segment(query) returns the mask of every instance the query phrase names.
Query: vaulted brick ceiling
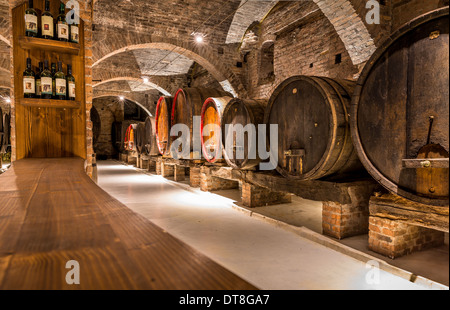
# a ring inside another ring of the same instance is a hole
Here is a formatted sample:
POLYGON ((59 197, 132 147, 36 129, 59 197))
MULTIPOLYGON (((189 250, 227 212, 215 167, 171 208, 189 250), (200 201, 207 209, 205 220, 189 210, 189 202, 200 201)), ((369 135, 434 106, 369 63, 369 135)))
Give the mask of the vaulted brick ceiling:
MULTIPOLYGON (((166 39, 172 39, 176 42, 193 42, 194 38, 191 33, 197 32, 206 35, 205 41, 209 48, 213 50, 231 43, 239 44, 241 39, 248 27, 253 21, 261 19, 278 1, 244 0, 172 0, 158 1, 136 0, 96 0, 94 6, 94 61, 101 61, 94 66, 93 75, 94 83, 120 77, 169 76, 187 74, 194 63, 194 59, 179 51, 171 49, 141 49, 122 52, 102 60, 106 53, 116 50, 111 46, 118 42, 128 41, 128 45, 147 43, 156 37, 162 37, 166 39)), ((146 89, 142 86, 133 82, 132 89, 137 90, 146 89)), ((111 83, 111 87, 118 86, 111 83)))

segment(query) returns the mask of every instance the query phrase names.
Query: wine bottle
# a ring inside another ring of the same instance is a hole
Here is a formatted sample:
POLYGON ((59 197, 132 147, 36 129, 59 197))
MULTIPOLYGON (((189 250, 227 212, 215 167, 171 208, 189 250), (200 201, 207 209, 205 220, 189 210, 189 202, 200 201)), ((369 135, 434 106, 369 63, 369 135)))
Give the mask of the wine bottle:
POLYGON ((61 100, 66 100, 66 93, 67 95, 66 86, 66 78, 63 72, 62 66, 62 62, 60 60, 58 63, 58 70, 55 74, 55 78, 56 92, 55 90, 56 95, 56 99, 61 100))
POLYGON ((52 97, 53 90, 52 89, 53 84, 51 71, 48 68, 49 63, 47 59, 44 62, 44 69, 41 74, 41 85, 42 89, 41 96, 42 99, 51 99, 52 97))
POLYGON ((78 24, 74 23, 70 25, 70 41, 74 43, 79 43, 79 28, 78 24))
POLYGON ((41 75, 43 68, 43 62, 39 62, 39 68, 37 73, 36 74, 35 78, 36 84, 35 82, 36 88, 36 97, 40 98, 42 90, 41 81, 41 75))
POLYGON ((41 16, 42 33, 42 37, 46 39, 53 39, 54 35, 54 25, 53 16, 50 12, 50 4, 49 0, 45 0, 45 9, 41 16))
POLYGON ((27 58, 26 64, 26 68, 23 74, 23 88, 24 98, 34 98, 35 96, 35 74, 31 66, 31 59, 27 58))
POLYGON ((34 8, 33 7, 33 0, 29 0, 29 4, 28 7, 25 11, 25 16, 24 14, 25 22, 25 35, 31 37, 37 37, 38 33, 38 17, 36 12, 34 8))
POLYGON ((56 21, 56 25, 57 39, 61 41, 65 41, 67 42, 69 38, 69 28, 66 20, 65 11, 65 7, 64 2, 60 4, 59 14, 56 21))
POLYGON ((55 99, 56 93, 56 84, 55 79, 56 69, 56 65, 55 63, 51 63, 51 67, 52 83, 52 98, 55 99))
POLYGON ((68 95, 67 93, 68 100, 75 100, 76 96, 75 81, 75 79, 72 74, 72 67, 71 65, 67 65, 67 74, 66 78, 67 82, 67 89, 68 95))

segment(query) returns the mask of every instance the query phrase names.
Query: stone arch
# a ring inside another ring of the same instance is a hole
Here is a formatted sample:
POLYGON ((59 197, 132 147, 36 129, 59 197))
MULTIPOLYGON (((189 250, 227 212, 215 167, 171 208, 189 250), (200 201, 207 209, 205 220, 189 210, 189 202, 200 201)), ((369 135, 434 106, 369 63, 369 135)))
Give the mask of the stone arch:
MULTIPOLYGON (((144 110, 150 117, 151 117, 155 116, 143 105, 130 96, 127 96, 127 94, 125 94, 121 96, 125 97, 123 98, 134 103, 144 110)), ((113 97, 120 97, 116 94, 118 93, 109 93, 111 94, 105 93, 100 94, 102 95, 95 95, 93 96, 93 100, 100 98, 113 97)))
MULTIPOLYGON (((217 52, 207 45, 198 46, 192 42, 176 40, 176 39, 155 37, 145 38, 133 38, 126 38, 112 42, 105 42, 99 47, 94 47, 94 54, 99 56, 94 61, 93 68, 106 59, 118 54, 124 52, 142 49, 159 49, 181 54, 196 62, 211 74, 220 84, 225 90, 236 96, 246 97, 247 93, 239 78, 228 68, 224 65, 224 61, 217 54, 217 52), (144 41, 148 41, 145 43, 138 43, 144 41)), ((135 36, 133 35, 129 34, 128 36, 135 36)))
MULTIPOLYGON (((119 81, 134 81, 144 83, 141 78, 129 77, 116 77, 118 78, 113 78, 99 82, 93 85, 94 90, 98 86, 112 82, 119 81)), ((145 84, 157 90, 161 93, 166 96, 171 96, 171 93, 164 88, 156 84, 151 81, 150 81, 146 83, 145 84)))
POLYGON ((349 0, 313 0, 314 2, 331 23, 345 46, 351 58, 354 65, 358 65, 367 61, 375 51, 376 47, 374 41, 365 24, 354 8, 349 0))

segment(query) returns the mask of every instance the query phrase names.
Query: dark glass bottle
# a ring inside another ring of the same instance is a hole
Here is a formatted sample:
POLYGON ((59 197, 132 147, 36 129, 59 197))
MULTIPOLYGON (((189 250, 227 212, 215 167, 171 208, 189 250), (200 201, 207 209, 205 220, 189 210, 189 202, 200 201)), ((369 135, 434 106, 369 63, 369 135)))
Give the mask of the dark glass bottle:
POLYGON ((27 63, 25 71, 23 73, 23 88, 24 98, 34 98, 35 96, 35 74, 31 66, 31 59, 27 57, 27 63))
POLYGON ((33 7, 33 0, 29 0, 29 3, 28 7, 25 11, 25 16, 24 14, 25 22, 25 35, 31 37, 37 37, 38 35, 38 17, 37 13, 33 7))
POLYGON ((41 96, 42 99, 51 99, 52 97, 53 91, 52 89, 53 85, 53 81, 51 72, 49 69, 49 64, 48 60, 44 60, 44 69, 41 74, 41 85, 42 89, 41 96))
POLYGON ((36 73, 35 79, 36 91, 36 97, 39 98, 40 98, 42 89, 41 84, 41 74, 43 70, 43 62, 39 62, 39 68, 37 72, 36 73))
POLYGON ((58 63, 58 70, 55 74, 55 84, 56 88, 55 93, 56 94, 55 98, 59 100, 66 100, 67 90, 67 84, 65 75, 63 72, 62 66, 62 62, 60 60, 58 63))
POLYGON ((55 91, 56 89, 55 81, 56 65, 55 63, 51 63, 51 67, 52 83, 52 98, 54 99, 56 95, 55 91))
POLYGON ((73 22, 70 26, 70 42, 75 43, 79 43, 79 28, 78 24, 74 23, 73 22))
POLYGON ((69 38, 69 28, 66 19, 65 11, 65 7, 64 2, 60 4, 59 14, 56 20, 56 36, 58 40, 67 42, 69 38))
POLYGON ((45 0, 45 9, 41 16, 41 28, 42 33, 41 34, 43 38, 48 39, 53 39, 54 37, 54 23, 53 16, 50 12, 50 4, 49 0, 45 0))
POLYGON ((66 78, 67 82, 67 96, 68 100, 75 100, 76 96, 75 79, 72 74, 72 67, 71 65, 67 65, 67 74, 66 78))

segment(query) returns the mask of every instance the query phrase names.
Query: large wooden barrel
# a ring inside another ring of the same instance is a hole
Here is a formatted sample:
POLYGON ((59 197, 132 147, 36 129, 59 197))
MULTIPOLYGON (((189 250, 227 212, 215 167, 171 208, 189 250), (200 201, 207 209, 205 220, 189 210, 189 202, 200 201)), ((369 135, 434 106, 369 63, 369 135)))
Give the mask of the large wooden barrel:
POLYGON ((162 96, 159 100, 157 104, 156 111, 156 116, 155 120, 156 124, 156 141, 159 152, 162 155, 168 155, 170 151, 170 140, 171 117, 172 111, 173 97, 162 96))
POLYGON ((144 147, 144 152, 146 155, 153 156, 159 155, 159 151, 158 146, 156 140, 156 121, 155 117, 150 117, 150 116, 146 118, 144 125, 145 134, 144 147))
POLYGON ((222 158, 223 149, 222 140, 222 117, 224 109, 233 98, 226 96, 228 97, 213 98, 209 98, 204 102, 201 114, 201 139, 203 155, 208 162, 213 163, 217 162, 217 160, 222 158), (210 127, 209 134, 206 134, 204 130, 206 126, 216 126, 216 129, 210 127))
POLYGON ((11 131, 10 122, 10 114, 4 114, 3 117, 3 128, 2 143, 0 146, 0 153, 4 153, 8 152, 8 148, 10 145, 10 135, 11 131))
POLYGON ((145 133, 145 123, 138 123, 134 132, 134 136, 135 144, 136 149, 139 154, 143 154, 145 151, 145 138, 146 140, 145 133))
POLYGON ((261 161, 257 150, 258 132, 258 125, 263 124, 264 122, 264 112, 268 101, 241 99, 235 98, 224 108, 222 119, 222 142, 225 147, 226 145, 226 139, 232 139, 232 150, 228 150, 228 152, 224 152, 224 158, 229 166, 235 169, 247 170, 256 167, 261 161), (244 137, 243 144, 244 145, 237 145, 240 139, 236 139, 233 132, 226 133, 226 125, 231 125, 235 126, 240 125, 245 128, 249 125, 255 125, 256 133, 255 139, 248 139, 248 135, 244 137), (254 158, 250 158, 251 152, 252 148, 255 152, 254 158), (243 156, 238 156, 240 151, 243 152, 243 156))
POLYGON ((126 151, 128 151, 137 152, 138 150, 137 146, 138 142, 138 138, 139 134, 137 133, 140 122, 136 122, 134 123, 129 125, 126 131, 124 143, 124 147, 126 151))
POLYGON ((0 108, 0 149, 3 144, 3 113, 1 107, 0 108))
POLYGON ((92 107, 90 113, 91 120, 92 124, 93 140, 93 144, 95 145, 98 141, 100 136, 101 130, 101 119, 99 114, 96 108, 94 107, 92 107))
POLYGON ((391 36, 374 54, 365 67, 358 82, 352 103, 351 116, 351 130, 356 149, 362 162, 370 174, 389 191, 409 200, 430 205, 449 205, 449 172, 448 168, 449 146, 449 27, 448 16, 449 11, 448 7, 424 15, 408 23, 391 36))
POLYGON ((351 140, 349 124, 349 112, 351 96, 355 83, 347 81, 337 81, 329 78, 319 77, 295 76, 284 81, 275 91, 271 97, 266 110, 265 122, 269 131, 269 124, 278 124, 278 145, 270 147, 276 149, 278 157, 278 164, 277 171, 285 177, 300 180, 313 180, 331 176, 342 175, 361 170, 362 166, 358 159, 351 140))
MULTIPOLYGON (((182 124, 186 125, 190 130, 190 149, 193 150, 194 146, 199 146, 201 149, 200 130, 200 122, 197 124, 198 128, 194 128, 194 116, 200 117, 203 105, 206 100, 211 97, 223 97, 227 96, 232 97, 232 95, 222 90, 206 88, 187 88, 185 89, 179 89, 175 95, 172 108, 171 125, 182 124), (198 131, 194 135, 194 130, 198 131)), ((178 138, 176 137, 172 137, 172 141, 178 138)), ((202 154, 194 154, 200 156, 202 154)))
POLYGON ((119 152, 121 151, 121 149, 123 142, 121 139, 122 135, 122 122, 116 122, 116 121, 112 123, 111 130, 111 138, 114 149, 119 152))

